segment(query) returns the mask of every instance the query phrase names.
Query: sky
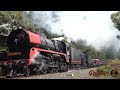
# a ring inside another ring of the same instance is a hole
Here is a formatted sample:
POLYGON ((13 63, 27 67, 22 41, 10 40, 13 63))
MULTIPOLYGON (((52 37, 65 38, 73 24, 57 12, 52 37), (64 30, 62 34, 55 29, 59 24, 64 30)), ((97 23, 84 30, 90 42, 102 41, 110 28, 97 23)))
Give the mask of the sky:
POLYGON ((116 35, 120 34, 120 32, 113 26, 113 22, 112 24, 110 17, 112 12, 113 13, 117 11, 63 11, 59 13, 60 17, 60 22, 56 23, 57 24, 52 24, 52 31, 57 33, 61 33, 61 31, 69 38, 71 38, 75 40, 81 39, 86 40, 88 44, 95 46, 96 48, 100 48, 102 46, 110 44, 114 44, 116 47, 116 48, 120 47, 119 44, 120 46, 120 40, 118 40, 116 39, 116 35))

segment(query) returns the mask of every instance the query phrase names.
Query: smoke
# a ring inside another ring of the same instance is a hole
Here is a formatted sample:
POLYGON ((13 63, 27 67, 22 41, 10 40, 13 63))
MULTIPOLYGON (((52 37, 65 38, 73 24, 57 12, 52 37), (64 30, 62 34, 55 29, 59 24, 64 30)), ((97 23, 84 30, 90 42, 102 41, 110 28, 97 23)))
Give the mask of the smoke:
POLYGON ((33 14, 33 23, 38 25, 40 27, 44 27, 47 31, 51 31, 52 33, 56 33, 61 35, 62 34, 63 34, 60 27, 60 22, 59 13, 61 12, 53 11, 34 11, 33 14))
POLYGON ((64 33, 67 37, 71 39, 76 41, 80 39, 83 40, 85 40, 89 46, 90 45, 95 46, 96 49, 101 49, 103 47, 108 47, 112 45, 118 51, 120 47, 120 39, 119 41, 116 37, 116 35, 120 34, 120 33, 114 26, 113 28, 113 23, 112 23, 110 18, 111 14, 112 13, 117 11, 39 11, 41 12, 35 11, 34 14, 34 23, 38 24, 39 25, 47 28, 47 30, 49 30, 53 32, 53 33, 62 34, 64 33), (56 15, 56 17, 52 17, 55 15, 56 15))
MULTIPOLYGON (((106 11, 100 12, 102 11, 94 11, 90 12, 92 11, 85 12, 81 11, 77 12, 73 11, 75 12, 63 12, 61 17, 62 17, 61 23, 62 21, 63 23, 62 22, 63 26, 63 29, 65 34, 69 37, 75 40, 78 40, 80 38, 86 40, 89 45, 92 45, 99 49, 101 46, 108 45, 107 42, 110 41, 111 41, 112 44, 112 39, 114 42, 116 36, 114 36, 120 33, 114 28, 112 23, 110 19, 110 16, 112 12, 108 11, 104 12, 106 11)), ((116 42, 115 44, 117 44, 116 42)))

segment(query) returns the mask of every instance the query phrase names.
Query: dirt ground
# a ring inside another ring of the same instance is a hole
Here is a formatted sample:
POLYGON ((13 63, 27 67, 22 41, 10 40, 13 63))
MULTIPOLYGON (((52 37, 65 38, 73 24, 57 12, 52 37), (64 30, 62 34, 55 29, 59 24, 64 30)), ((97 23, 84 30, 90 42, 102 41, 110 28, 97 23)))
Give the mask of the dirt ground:
POLYGON ((88 69, 84 69, 74 70, 70 70, 66 72, 57 73, 49 74, 49 73, 44 75, 42 74, 38 75, 34 75, 26 77, 15 77, 11 79, 99 79, 99 78, 92 75, 89 75, 89 72, 92 70, 94 70, 95 72, 96 68, 90 68, 88 69))

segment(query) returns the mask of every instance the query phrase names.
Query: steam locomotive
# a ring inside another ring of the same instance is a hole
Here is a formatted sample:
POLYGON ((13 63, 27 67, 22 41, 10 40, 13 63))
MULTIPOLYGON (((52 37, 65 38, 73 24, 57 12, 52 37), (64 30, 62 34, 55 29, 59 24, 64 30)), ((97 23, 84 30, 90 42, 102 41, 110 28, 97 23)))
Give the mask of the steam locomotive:
POLYGON ((100 64, 98 63, 96 63, 87 52, 83 52, 72 47, 71 47, 66 43, 62 41, 56 40, 52 40, 48 39, 45 37, 35 33, 29 31, 25 31, 25 30, 21 28, 17 28, 17 29, 12 31, 7 37, 6 41, 8 49, 8 51, 1 51, 0 54, 0 64, 2 75, 3 76, 13 77, 15 75, 19 74, 23 74, 26 76, 30 75, 31 74, 38 74, 42 73, 45 74, 48 72, 50 73, 63 71, 67 71, 72 68, 76 68, 87 67, 96 66, 100 64))

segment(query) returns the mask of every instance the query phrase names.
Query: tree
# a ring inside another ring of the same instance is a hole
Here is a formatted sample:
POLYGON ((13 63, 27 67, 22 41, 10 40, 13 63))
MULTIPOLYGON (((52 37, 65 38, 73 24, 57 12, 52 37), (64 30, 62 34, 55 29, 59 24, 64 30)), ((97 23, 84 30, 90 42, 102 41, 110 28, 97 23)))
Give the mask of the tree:
POLYGON ((109 47, 103 47, 102 50, 106 55, 106 58, 109 59, 116 59, 117 57, 117 52, 114 45, 110 45, 109 47))
POLYGON ((8 35, 11 30, 12 30, 12 26, 16 25, 14 26, 16 26, 20 23, 22 16, 23 11, 0 11, 0 34, 4 35, 8 35))
MULTIPOLYGON (((112 13, 111 15, 111 19, 114 25, 114 27, 120 31, 120 11, 119 11, 115 13, 112 13)), ((119 39, 120 39, 120 35, 117 35, 116 38, 119 39)))
POLYGON ((107 58, 106 57, 106 53, 101 51, 97 51, 97 58, 101 60, 106 60, 107 58))
MULTIPOLYGON (((115 28, 119 31, 120 31, 120 11, 117 11, 119 12, 113 13, 111 15, 111 19, 113 23, 115 28)), ((117 57, 116 58, 120 59, 120 48, 119 51, 117 53, 117 57)), ((117 35, 116 38, 119 39, 120 39, 120 35, 117 35)))
POLYGON ((111 15, 111 19, 115 27, 120 31, 120 11, 119 11, 115 13, 112 13, 111 15))

